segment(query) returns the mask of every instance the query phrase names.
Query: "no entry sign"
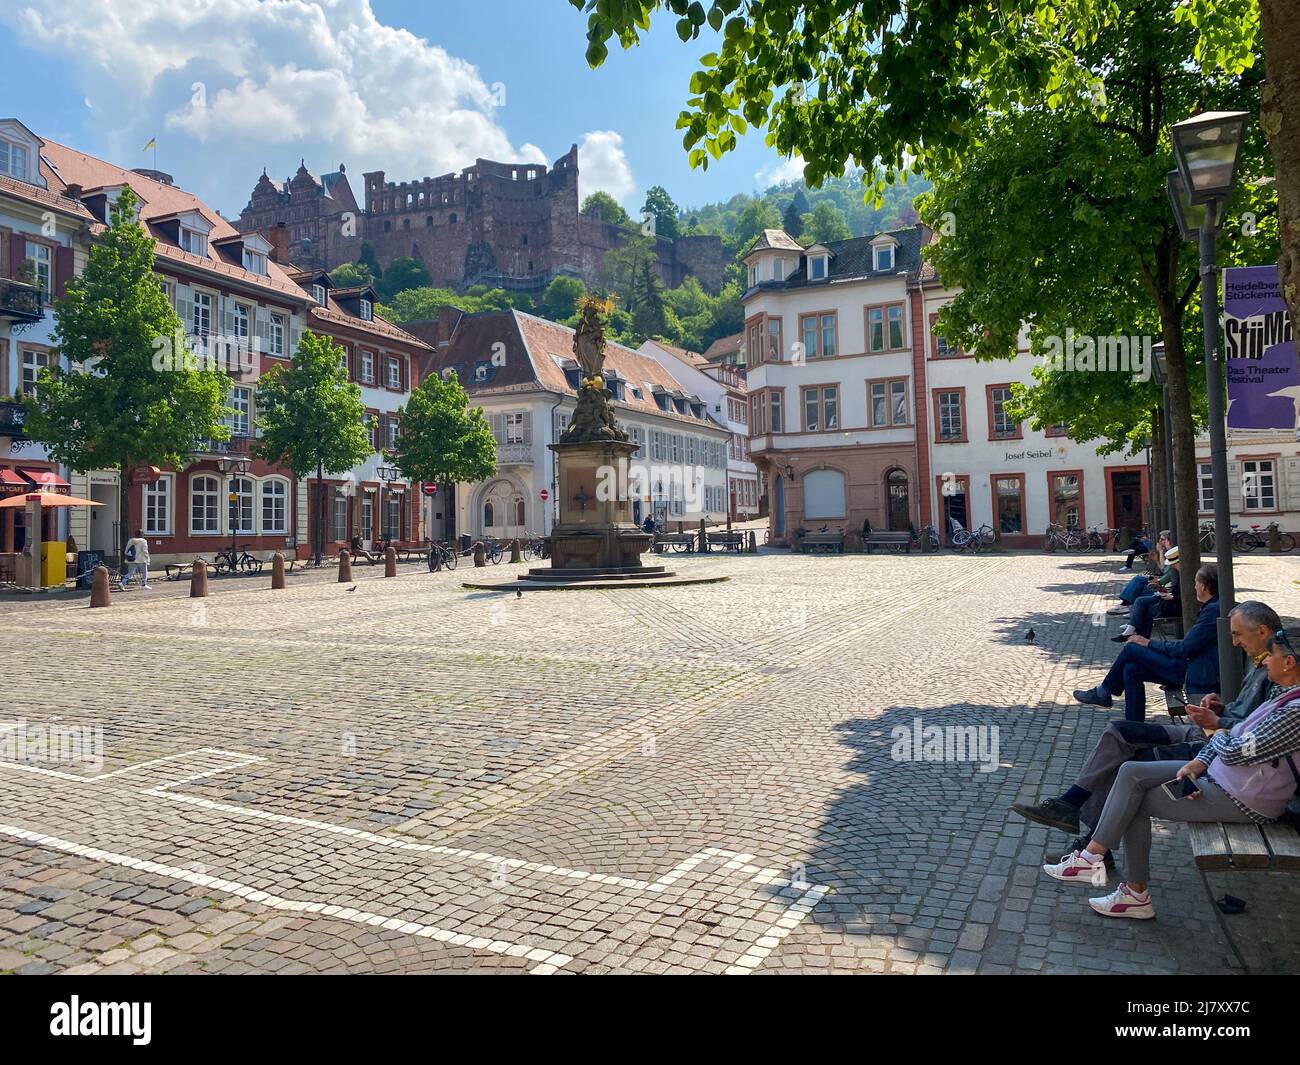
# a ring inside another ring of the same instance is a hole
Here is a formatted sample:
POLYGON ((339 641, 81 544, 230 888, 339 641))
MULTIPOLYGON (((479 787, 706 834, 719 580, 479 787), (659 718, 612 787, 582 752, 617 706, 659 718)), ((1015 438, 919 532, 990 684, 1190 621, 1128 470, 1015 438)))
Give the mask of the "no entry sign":
POLYGON ((546 501, 549 497, 549 491, 544 488, 539 493, 541 501, 546 501))

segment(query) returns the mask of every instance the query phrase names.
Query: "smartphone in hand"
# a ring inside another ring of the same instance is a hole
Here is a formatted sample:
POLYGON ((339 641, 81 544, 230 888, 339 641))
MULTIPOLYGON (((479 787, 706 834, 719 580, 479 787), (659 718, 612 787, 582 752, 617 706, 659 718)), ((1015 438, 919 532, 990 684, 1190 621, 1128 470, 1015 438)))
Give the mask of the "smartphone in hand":
POLYGON ((1194 779, 1189 776, 1182 779, 1174 779, 1166 782, 1160 786, 1167 797, 1173 800, 1185 799, 1199 792, 1200 788, 1194 779))

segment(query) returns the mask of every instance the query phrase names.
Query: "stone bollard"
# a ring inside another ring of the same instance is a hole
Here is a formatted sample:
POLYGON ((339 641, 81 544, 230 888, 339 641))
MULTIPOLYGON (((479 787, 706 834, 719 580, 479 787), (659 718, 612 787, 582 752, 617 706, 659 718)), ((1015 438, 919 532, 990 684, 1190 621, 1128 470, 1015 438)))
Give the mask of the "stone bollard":
POLYGON ((476 541, 473 546, 473 565, 477 568, 486 566, 486 553, 484 545, 481 541, 476 541))
POLYGON ((190 598, 205 597, 209 596, 207 564, 203 559, 197 559, 193 562, 190 592, 190 598))
POLYGON ((748 531, 748 552, 752 554, 757 553, 757 541, 755 531, 752 529, 748 531))
POLYGON ((353 583, 351 558, 350 553, 346 550, 341 550, 339 554, 338 583, 353 583))
POLYGON ((705 518, 699 519, 698 542, 698 552, 705 555, 708 551, 708 543, 705 518))
POLYGON ((273 591, 286 588, 285 575, 285 561, 282 553, 276 551, 272 558, 272 580, 271 587, 273 591))
POLYGON ((384 577, 395 577, 397 574, 397 557, 395 548, 390 546, 385 549, 384 557, 385 567, 384 577))
POLYGON ((1280 534, 1277 523, 1271 523, 1268 529, 1268 549, 1270 553, 1281 553, 1280 534))
POLYGON ((511 541, 511 550, 510 563, 521 563, 522 559, 520 542, 517 538, 511 541))
POLYGON ((92 573, 92 584, 90 604, 91 608, 106 607, 111 606, 111 597, 109 576, 107 568, 102 564, 95 567, 92 573))

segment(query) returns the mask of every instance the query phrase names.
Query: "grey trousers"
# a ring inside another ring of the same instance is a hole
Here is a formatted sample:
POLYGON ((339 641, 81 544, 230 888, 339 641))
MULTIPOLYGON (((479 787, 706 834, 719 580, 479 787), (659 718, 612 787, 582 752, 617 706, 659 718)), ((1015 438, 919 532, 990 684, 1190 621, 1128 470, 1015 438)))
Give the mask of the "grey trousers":
MULTIPOLYGON (((1113 722, 1106 728, 1076 781, 1078 786, 1092 793, 1080 810, 1081 822, 1095 828, 1098 824, 1108 796, 1121 766, 1155 746, 1179 743, 1203 743, 1206 739, 1204 731, 1197 725, 1165 725, 1121 721, 1113 722)), ((1181 751, 1166 753, 1167 758, 1183 756, 1184 763, 1195 751, 1181 751)))
POLYGON ((1173 778, 1184 761, 1128 762, 1120 769, 1093 837, 1094 841, 1112 851, 1123 839, 1125 881, 1146 884, 1149 880, 1150 849, 1152 836, 1150 819, 1154 817, 1177 822, 1224 822, 1253 823, 1225 792, 1205 775, 1197 779, 1202 794, 1195 798, 1171 800, 1159 786, 1173 778))

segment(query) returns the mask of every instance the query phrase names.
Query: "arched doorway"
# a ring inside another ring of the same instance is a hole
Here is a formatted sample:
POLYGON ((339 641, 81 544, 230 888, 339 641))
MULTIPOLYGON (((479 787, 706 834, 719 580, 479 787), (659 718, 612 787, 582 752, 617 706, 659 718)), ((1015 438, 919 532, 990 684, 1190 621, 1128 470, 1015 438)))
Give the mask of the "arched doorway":
POLYGON ((910 523, 910 493, 908 476, 902 469, 893 468, 886 475, 886 485, 888 514, 887 516, 889 531, 907 531, 910 523))
POLYGON ((509 478, 499 478, 485 485, 479 495, 474 520, 477 535, 502 539, 510 539, 526 536, 526 503, 522 487, 509 478))

